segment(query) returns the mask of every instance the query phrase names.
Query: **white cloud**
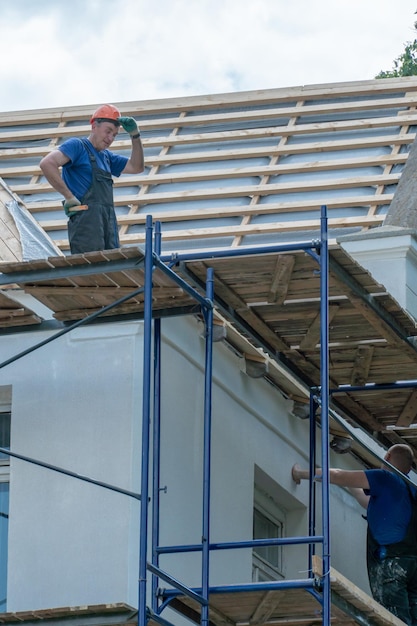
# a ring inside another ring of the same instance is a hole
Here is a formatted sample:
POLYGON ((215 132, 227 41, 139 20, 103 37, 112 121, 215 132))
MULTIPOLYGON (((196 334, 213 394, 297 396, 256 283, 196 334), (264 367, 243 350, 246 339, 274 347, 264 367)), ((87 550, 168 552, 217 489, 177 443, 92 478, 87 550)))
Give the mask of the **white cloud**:
POLYGON ((395 5, 389 0, 286 0, 258 0, 249 4, 238 0, 92 0, 45 0, 41 3, 19 0, 2 13, 2 37, 0 41, 0 56, 5 59, 0 66, 0 111, 116 101, 133 100, 323 83, 371 79, 382 69, 390 69, 394 60, 402 51, 406 42, 414 39, 415 0, 403 0, 395 5))

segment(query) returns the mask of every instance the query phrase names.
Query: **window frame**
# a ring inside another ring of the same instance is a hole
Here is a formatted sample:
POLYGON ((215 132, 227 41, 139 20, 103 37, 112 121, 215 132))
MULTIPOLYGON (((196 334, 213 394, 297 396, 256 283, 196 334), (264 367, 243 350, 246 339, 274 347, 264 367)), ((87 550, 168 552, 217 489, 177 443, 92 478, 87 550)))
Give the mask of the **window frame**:
MULTIPOLYGON (((262 516, 271 524, 277 528, 277 538, 285 537, 286 533, 286 514, 282 507, 267 493, 255 485, 253 511, 253 539, 262 537, 255 537, 255 513, 257 512, 262 516)), ((285 566, 283 546, 276 546, 277 554, 277 564, 270 561, 254 547, 252 551, 252 578, 253 582, 278 580, 285 578, 285 566)))

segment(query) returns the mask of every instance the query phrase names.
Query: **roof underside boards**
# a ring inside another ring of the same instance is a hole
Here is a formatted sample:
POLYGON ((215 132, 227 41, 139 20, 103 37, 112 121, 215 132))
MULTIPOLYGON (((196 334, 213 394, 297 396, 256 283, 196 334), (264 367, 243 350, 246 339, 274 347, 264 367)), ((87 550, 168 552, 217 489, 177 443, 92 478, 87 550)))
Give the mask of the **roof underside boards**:
MULTIPOLYGON (((307 386, 320 385, 320 282, 317 262, 311 255, 296 251, 212 259, 205 261, 188 261, 175 269, 204 294, 207 267, 214 268, 215 307, 239 334, 247 337, 254 347, 273 358, 307 386)), ((399 380, 414 380, 417 366, 417 349, 413 341, 417 334, 416 324, 386 291, 342 249, 336 245, 331 247, 329 269, 329 350, 330 386, 334 391, 342 385, 389 384, 399 380)), ((55 319, 66 322, 78 320, 89 316, 142 315, 144 306, 144 283, 143 252, 132 245, 118 250, 54 257, 39 261, 19 263, 1 263, 2 281, 10 280, 54 312, 55 319), (111 306, 122 298, 116 307, 111 306)), ((373 433, 378 432, 389 441, 405 440, 417 450, 417 439, 412 430, 393 432, 391 427, 408 426, 417 422, 417 390, 410 388, 385 391, 339 391, 333 395, 334 405, 354 423, 373 433)), ((159 268, 153 272, 153 314, 159 316, 201 312, 198 303, 159 268)), ((290 377, 283 372, 269 375, 287 395, 295 399, 300 395, 290 377)), ((16 325, 16 320, 8 318, 2 327, 16 325)))
POLYGON ((0 328, 22 326, 26 326, 36 324, 40 324, 42 320, 36 313, 21 304, 2 291, 0 291, 0 328))
MULTIPOLYGON (((247 245, 293 239, 294 231, 309 238, 319 227, 320 205, 328 205, 330 231, 335 235, 380 226, 390 204, 417 128, 417 77, 400 78, 150 101, 122 103, 118 105, 122 113, 136 116, 140 126, 145 150, 146 168, 142 175, 125 175, 115 180, 115 198, 122 246, 144 243, 144 221, 148 213, 163 223, 163 251, 247 245)), ((90 129, 89 117, 97 105, 0 114, 0 176, 20 198, 61 250, 68 251, 66 221, 59 194, 52 190, 39 169, 39 159, 69 137, 87 135, 90 129)), ((130 142, 122 132, 111 148, 122 154, 130 154, 130 142)))
MULTIPOLYGON (((33 284, 30 280, 18 284, 25 291, 54 312, 54 317, 60 321, 79 320, 96 313, 102 316, 110 316, 144 312, 144 286, 145 280, 143 264, 144 255, 138 248, 131 246, 121 249, 50 258, 21 263, 0 263, 0 269, 3 274, 14 272, 23 272, 28 276, 33 275, 33 284), (111 269, 112 262, 127 260, 125 269, 111 269), (71 275, 65 278, 59 278, 59 269, 72 268, 71 275), (37 275, 42 271, 49 277, 44 280, 38 280, 37 275), (90 273, 91 267, 97 264, 97 270, 90 273), (122 300, 117 306, 113 306, 117 300, 122 300), (102 263, 107 264, 107 268, 103 270, 102 263)), ((177 311, 191 312, 199 309, 194 299, 164 274, 161 270, 155 269, 153 273, 153 316, 173 314, 177 311)), ((13 326, 13 321, 9 321, 9 326, 13 326)))
MULTIPOLYGON (((242 333, 249 329, 262 339, 264 349, 281 359, 310 386, 320 385, 320 282, 315 261, 308 254, 291 252, 277 255, 263 255, 185 263, 185 275, 199 283, 204 282, 207 266, 214 268, 215 284, 215 301, 226 317, 233 311, 232 321, 242 333)), ((380 285, 343 250, 335 246, 330 251, 329 284, 329 369, 331 390, 338 389, 341 385, 358 386, 373 384, 379 385, 415 379, 417 360, 417 349, 412 338, 417 334, 415 323, 380 285)), ((399 435, 390 431, 393 426, 409 426, 417 422, 417 406, 416 389, 397 389, 388 391, 361 391, 344 393, 338 392, 332 396, 335 406, 369 432, 379 432, 390 441, 398 441, 399 435)), ((402 437, 417 450, 417 436, 409 430, 402 431, 402 437)))
POLYGON ((132 607, 124 603, 108 603, 110 604, 76 606, 72 607, 60 607, 29 611, 9 612, 0 614, 0 624, 24 624, 27 626, 44 622, 51 626, 61 625, 68 622, 73 626, 85 626, 98 623, 103 626, 115 626, 121 624, 125 626, 137 624, 137 611, 132 607))

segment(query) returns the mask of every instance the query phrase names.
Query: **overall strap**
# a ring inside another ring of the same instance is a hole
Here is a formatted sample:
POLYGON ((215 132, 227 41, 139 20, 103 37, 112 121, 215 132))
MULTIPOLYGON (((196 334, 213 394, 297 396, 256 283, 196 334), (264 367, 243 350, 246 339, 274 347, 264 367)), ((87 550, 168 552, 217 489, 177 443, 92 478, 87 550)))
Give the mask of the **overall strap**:
POLYGON ((98 168, 97 161, 95 154, 92 151, 87 141, 87 140, 82 138, 80 140, 86 150, 90 160, 92 167, 97 168, 98 168))
POLYGON ((89 144, 86 138, 81 138, 80 140, 86 150, 93 168, 96 168, 111 174, 111 170, 109 158, 107 154, 105 153, 103 158, 108 168, 107 170, 100 167, 97 161, 96 155, 89 144))

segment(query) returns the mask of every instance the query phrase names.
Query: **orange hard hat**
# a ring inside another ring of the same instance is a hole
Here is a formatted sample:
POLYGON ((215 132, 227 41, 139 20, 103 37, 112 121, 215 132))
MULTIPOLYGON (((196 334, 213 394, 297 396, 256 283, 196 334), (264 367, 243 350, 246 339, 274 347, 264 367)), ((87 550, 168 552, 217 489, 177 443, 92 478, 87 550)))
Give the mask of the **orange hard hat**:
POLYGON ((113 105, 109 104, 106 104, 99 107, 93 114, 90 120, 91 125, 95 120, 100 119, 109 120, 113 122, 118 122, 118 118, 120 117, 120 113, 118 109, 113 105))

